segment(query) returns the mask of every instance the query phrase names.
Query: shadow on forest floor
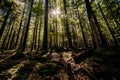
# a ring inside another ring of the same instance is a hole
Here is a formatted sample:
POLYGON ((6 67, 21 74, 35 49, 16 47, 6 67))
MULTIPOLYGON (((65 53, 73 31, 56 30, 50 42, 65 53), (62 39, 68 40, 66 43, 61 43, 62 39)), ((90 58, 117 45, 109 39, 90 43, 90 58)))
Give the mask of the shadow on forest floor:
POLYGON ((92 49, 80 51, 71 51, 57 51, 59 52, 54 51, 46 52, 48 53, 37 51, 26 52, 8 51, 1 51, 0 54, 0 80, 9 80, 7 79, 14 80, 119 80, 120 78, 120 49, 113 49, 109 48, 111 49, 105 49, 101 50, 101 53, 97 53, 92 49))

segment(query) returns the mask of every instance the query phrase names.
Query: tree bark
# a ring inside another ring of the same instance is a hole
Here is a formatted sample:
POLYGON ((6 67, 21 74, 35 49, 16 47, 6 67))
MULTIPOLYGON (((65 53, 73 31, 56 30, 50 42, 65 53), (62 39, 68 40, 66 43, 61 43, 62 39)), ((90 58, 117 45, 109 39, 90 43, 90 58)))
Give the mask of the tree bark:
POLYGON ((30 24, 31 16, 33 5, 34 0, 32 0, 31 4, 31 8, 29 14, 28 20, 25 33, 24 39, 22 44, 22 48, 21 51, 24 51, 26 46, 26 43, 28 35, 29 28, 30 24))
POLYGON ((105 22, 111 34, 114 41, 114 43, 117 47, 119 45, 117 40, 115 36, 114 35, 115 32, 112 30, 109 24, 107 19, 104 14, 99 3, 98 2, 98 6, 102 15, 105 22))
MULTIPOLYGON (((79 23, 81 30, 84 43, 85 48, 87 48, 88 47, 87 42, 85 38, 85 32, 84 34, 82 23, 80 14, 78 8, 78 6, 75 2, 77 11, 79 22, 79 23)), ((77 0, 75 0, 75 1, 76 1, 77 0)))
POLYGON ((24 9, 22 15, 22 16, 19 27, 16 40, 14 46, 14 48, 17 48, 17 46, 19 38, 22 25, 24 16, 26 3, 25 4, 24 9))
MULTIPOLYGON (((65 27, 68 39, 69 48, 73 48, 71 36, 71 34, 69 30, 68 17, 66 16, 65 19, 65 27)), ((66 0, 63 0, 64 6, 65 16, 66 14, 67 16, 67 9, 66 4, 66 0)))
POLYGON ((13 22, 11 26, 10 32, 9 32, 7 41, 5 46, 5 50, 9 49, 8 48, 8 44, 9 46, 10 39, 12 35, 14 22, 13 22))
MULTIPOLYGON (((7 31, 2 43, 2 46, 0 46, 2 48, 0 48, 2 51, 5 47, 5 44, 7 40, 7 38, 9 35, 9 31, 11 27, 8 27, 7 31)), ((11 22, 9 26, 13 23, 12 22, 10 19, 10 23, 11 22)))
POLYGON ((96 24, 95 26, 94 21, 92 17, 92 14, 90 5, 89 0, 85 0, 87 11, 88 17, 92 31, 93 40, 94 48, 96 48, 99 52, 100 46, 98 36, 96 33, 97 33, 96 26, 95 28, 96 24))
POLYGON ((38 49, 40 49, 41 45, 40 47, 41 43, 40 45, 40 39, 41 27, 42 22, 41 18, 42 19, 40 15, 40 20, 39 29, 38 41, 38 49))
POLYGON ((48 45, 48 0, 45 0, 45 12, 44 25, 44 31, 43 42, 42 49, 46 51, 47 51, 48 45))
POLYGON ((9 50, 12 50, 14 46, 12 45, 14 44, 13 41, 15 37, 15 32, 16 34, 15 29, 11 37, 10 41, 10 45, 8 47, 9 50))
POLYGON ((11 9, 13 2, 12 2, 9 7, 9 9, 4 17, 4 22, 2 24, 0 31, 0 40, 2 36, 5 29, 5 27, 7 23, 7 21, 9 17, 11 9))

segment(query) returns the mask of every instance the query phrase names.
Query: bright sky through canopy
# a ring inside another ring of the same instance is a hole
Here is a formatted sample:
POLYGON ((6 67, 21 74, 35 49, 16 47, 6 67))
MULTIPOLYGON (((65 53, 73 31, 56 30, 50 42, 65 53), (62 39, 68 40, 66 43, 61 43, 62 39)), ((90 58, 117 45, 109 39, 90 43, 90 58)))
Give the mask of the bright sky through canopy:
POLYGON ((54 16, 58 16, 56 15, 60 14, 60 8, 57 8, 52 10, 52 15, 54 16))

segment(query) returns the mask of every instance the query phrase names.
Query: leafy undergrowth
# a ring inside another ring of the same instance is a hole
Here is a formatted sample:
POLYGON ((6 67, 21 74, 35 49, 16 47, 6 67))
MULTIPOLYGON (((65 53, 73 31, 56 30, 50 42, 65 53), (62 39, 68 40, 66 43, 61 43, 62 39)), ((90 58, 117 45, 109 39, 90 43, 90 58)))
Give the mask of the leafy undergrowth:
POLYGON ((91 50, 81 51, 64 51, 60 52, 53 51, 52 53, 48 52, 47 53, 38 51, 26 52, 17 52, 13 51, 13 55, 11 50, 10 52, 8 51, 0 52, 0 54, 4 55, 3 59, 1 56, 0 67, 0 80, 9 80, 7 79, 14 80, 119 80, 120 78, 120 53, 119 55, 120 51, 119 49, 103 49, 102 48, 101 53, 96 53, 94 50, 90 49, 91 50), (6 57, 5 55, 6 53, 6 57))

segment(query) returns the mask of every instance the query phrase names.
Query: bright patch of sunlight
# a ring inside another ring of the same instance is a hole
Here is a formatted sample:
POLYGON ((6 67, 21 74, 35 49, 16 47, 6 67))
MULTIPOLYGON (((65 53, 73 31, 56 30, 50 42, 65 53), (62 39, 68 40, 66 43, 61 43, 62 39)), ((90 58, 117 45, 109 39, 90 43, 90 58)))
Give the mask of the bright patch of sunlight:
POLYGON ((52 10, 52 15, 55 16, 56 16, 60 14, 60 8, 57 8, 52 10))

